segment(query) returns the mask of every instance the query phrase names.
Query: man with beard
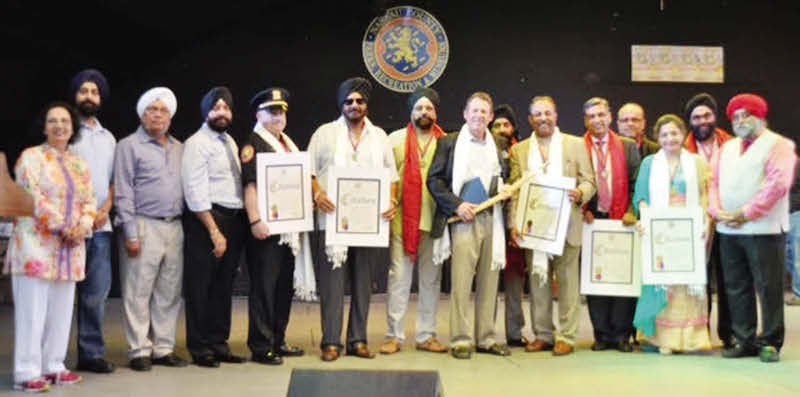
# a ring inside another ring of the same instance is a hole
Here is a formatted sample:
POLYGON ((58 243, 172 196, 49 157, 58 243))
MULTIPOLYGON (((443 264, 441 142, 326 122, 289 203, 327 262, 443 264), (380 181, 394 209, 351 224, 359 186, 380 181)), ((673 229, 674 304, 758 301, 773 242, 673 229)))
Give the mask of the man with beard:
POLYGON ((419 279, 416 330, 416 349, 440 353, 446 352, 447 348, 436 339, 436 315, 441 283, 441 267, 433 263, 433 246, 430 234, 435 208, 435 203, 425 183, 436 148, 437 140, 446 134, 436 122, 440 96, 434 89, 419 87, 409 96, 408 103, 412 121, 404 128, 392 132, 389 136, 398 171, 402 182, 398 187, 398 199, 402 204, 392 223, 390 244, 391 262, 388 280, 387 324, 388 328, 386 340, 379 350, 384 354, 392 354, 399 351, 405 339, 404 319, 407 308, 415 264, 418 271, 419 279))
POLYGON ((246 247, 250 285, 248 297, 249 327, 247 344, 252 353, 252 361, 270 365, 281 365, 285 356, 301 356, 305 353, 299 348, 285 343, 285 335, 290 315, 293 292, 297 291, 297 296, 309 298, 314 295, 315 287, 313 277, 293 277, 298 269, 304 275, 313 273, 308 233, 271 234, 266 222, 262 219, 258 201, 256 157, 257 153, 282 153, 299 152, 298 148, 286 132, 289 92, 283 88, 273 87, 257 93, 249 103, 257 121, 241 152, 245 203, 250 229, 247 235, 246 247))
MULTIPOLYGON (((438 142, 426 185, 438 205, 431 235, 434 239, 442 238, 444 242, 448 241, 452 230, 451 292, 450 307, 451 355, 458 359, 470 359, 474 344, 477 352, 505 356, 512 354, 507 346, 497 342, 495 332, 495 314, 499 272, 505 265, 505 233, 501 203, 483 212, 475 211, 485 196, 491 197, 497 192, 503 176, 507 174, 507 162, 502 156, 501 151, 487 127, 493 117, 491 96, 484 92, 475 92, 468 98, 463 114, 465 122, 458 133, 450 134, 438 142), (470 323, 471 293, 475 281, 474 326, 470 323), (447 219, 456 214, 461 220, 448 228, 447 219)), ((437 250, 438 243, 434 243, 434 262, 443 258, 437 250)))
POLYGON ((710 213, 717 221, 716 229, 720 236, 720 249, 724 270, 724 283, 731 310, 732 328, 736 344, 723 351, 723 357, 734 358, 759 355, 762 362, 777 362, 784 338, 783 271, 786 240, 785 232, 789 231, 789 205, 788 192, 794 180, 793 175, 797 158, 794 142, 768 129, 766 120, 768 105, 762 97, 752 94, 741 94, 732 98, 728 104, 726 113, 731 121, 736 137, 725 143, 720 149, 709 194, 710 213), (760 302, 761 334, 757 336, 756 293, 760 302))
MULTIPOLYGON (((526 259, 530 274, 531 301, 530 312, 536 339, 525 347, 527 352, 537 352, 551 350, 554 356, 568 355, 573 352, 579 323, 580 306, 578 262, 581 250, 583 217, 581 207, 595 195, 595 175, 584 144, 580 138, 561 132, 557 125, 558 116, 554 100, 548 96, 538 96, 533 98, 529 107, 529 121, 534 131, 530 138, 522 141, 511 149, 509 183, 513 183, 528 172, 556 176, 576 178, 577 188, 568 191, 568 196, 573 205, 569 221, 563 255, 554 258, 541 251, 526 251, 526 259), (554 333, 552 295, 551 284, 553 276, 557 277, 559 285, 558 298, 559 331, 554 333)), ((514 245, 520 237, 519 229, 512 224, 510 234, 514 245)), ((514 219, 519 194, 514 194, 512 203, 510 219, 514 219)))
POLYGON ((617 124, 620 135, 627 137, 636 141, 640 157, 642 159, 657 152, 660 148, 659 144, 649 139, 645 133, 646 121, 644 110, 639 104, 632 102, 628 102, 618 109, 618 115, 617 124))
MULTIPOLYGON (((711 167, 713 172, 720 149, 733 136, 717 126, 717 102, 709 93, 700 93, 691 98, 686 104, 684 111, 686 121, 690 131, 684 143, 686 150, 692 153, 698 153, 711 167)), ((710 316, 712 308, 712 284, 717 292, 717 333, 725 349, 733 346, 733 333, 731 329, 731 314, 727 296, 724 292, 724 270, 721 264, 720 255, 720 241, 716 235, 711 235, 711 246, 707 262, 707 275, 708 311, 710 316)))
POLYGON ((322 325, 321 357, 323 361, 333 361, 339 358, 341 346, 340 341, 342 329, 345 284, 345 277, 350 281, 351 299, 347 333, 347 354, 363 358, 375 358, 367 346, 367 321, 371 291, 371 269, 380 252, 380 248, 333 246, 325 246, 325 224, 326 214, 335 212, 335 205, 327 195, 328 175, 330 167, 388 168, 392 184, 389 209, 382 214, 384 219, 391 220, 395 215, 397 207, 397 183, 399 179, 391 144, 383 129, 374 125, 367 117, 368 102, 372 89, 371 83, 364 78, 356 77, 343 81, 338 89, 337 104, 342 114, 337 120, 322 125, 313 134, 308 149, 311 156, 312 186, 313 200, 318 210, 317 214, 318 230, 315 237, 314 251, 317 255, 319 293, 322 325))
POLYGON ((244 221, 241 173, 236 142, 228 133, 232 120, 233 99, 228 87, 213 87, 202 99, 200 108, 204 122, 198 131, 185 141, 181 168, 183 189, 187 206, 191 213, 185 213, 183 217, 184 237, 184 260, 191 265, 191 271, 184 273, 184 289, 187 347, 195 364, 205 367, 219 367, 220 362, 233 363, 244 363, 246 359, 232 354, 227 342, 230 333, 233 280, 238 268, 244 241, 244 221))
POLYGON ((77 284, 78 370, 100 373, 110 373, 114 371, 114 365, 104 359, 105 351, 103 333, 104 311, 112 280, 111 259, 112 231, 109 215, 113 202, 114 191, 112 180, 116 140, 111 132, 104 128, 96 117, 103 101, 109 98, 109 87, 106 79, 98 70, 88 69, 80 72, 73 77, 70 86, 70 95, 74 100, 79 114, 81 126, 78 139, 69 149, 83 159, 89 167, 96 201, 98 205, 92 236, 86 241, 86 278, 77 284))
POLYGON ((129 347, 130 368, 136 371, 150 371, 152 365, 186 367, 186 361, 174 353, 177 320, 181 307, 181 286, 183 270, 183 230, 180 219, 183 209, 183 192, 181 181, 181 168, 182 144, 169 134, 171 120, 177 108, 177 101, 173 92, 165 87, 156 87, 147 91, 139 98, 136 108, 141 124, 136 131, 118 143, 115 155, 114 179, 116 215, 115 225, 122 228, 120 260, 120 272, 124 327, 129 347))
MULTIPOLYGON (((631 199, 636 181, 637 171, 641 161, 636 141, 618 135, 610 129, 612 118, 609 104, 606 99, 594 97, 584 102, 584 123, 588 130, 584 136, 587 154, 590 158, 595 172, 597 193, 584 207, 584 217, 587 224, 593 223, 594 219, 610 219, 621 220, 623 225, 632 227, 636 222, 631 199)), ((626 297, 589 295, 587 300, 590 317, 594 330, 594 342, 591 347, 594 352, 614 348, 621 352, 633 352, 629 339, 633 332, 633 321, 637 299, 626 297)), ((639 116, 626 114, 626 118, 639 116)))

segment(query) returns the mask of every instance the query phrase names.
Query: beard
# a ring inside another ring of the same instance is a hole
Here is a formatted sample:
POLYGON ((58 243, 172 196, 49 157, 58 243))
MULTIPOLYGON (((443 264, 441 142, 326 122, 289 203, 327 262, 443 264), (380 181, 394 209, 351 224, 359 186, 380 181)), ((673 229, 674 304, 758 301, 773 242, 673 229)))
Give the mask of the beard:
POLYGON ((746 121, 748 122, 736 123, 733 126, 733 131, 736 136, 742 139, 747 139, 752 138, 754 134, 762 128, 762 124, 756 121, 746 121))
POLYGON ((225 131, 229 128, 231 124, 231 120, 224 116, 220 116, 213 119, 208 120, 208 124, 209 128, 216 132, 220 133, 225 131))
POLYGON ((81 116, 87 118, 93 117, 97 115, 100 109, 99 105, 89 100, 84 100, 78 104, 77 109, 81 116))
POLYGON ((421 116, 416 119, 413 120, 414 125, 418 128, 422 130, 426 130, 430 129, 433 125, 435 121, 431 118, 427 116, 421 116))
POLYGON ((716 127, 716 123, 705 123, 707 124, 696 125, 698 126, 691 125, 691 129, 695 136, 696 140, 700 141, 704 141, 714 134, 716 127))
POLYGON ((352 111, 354 112, 347 112, 346 111, 345 116, 349 122, 353 123, 357 123, 362 121, 366 116, 366 112, 352 111))

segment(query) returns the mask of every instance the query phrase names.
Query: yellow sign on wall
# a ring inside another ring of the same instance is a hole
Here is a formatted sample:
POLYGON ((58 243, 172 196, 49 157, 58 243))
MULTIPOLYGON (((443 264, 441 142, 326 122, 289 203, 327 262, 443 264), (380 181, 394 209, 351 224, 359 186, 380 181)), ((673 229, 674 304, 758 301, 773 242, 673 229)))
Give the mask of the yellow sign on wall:
POLYGON ((669 82, 692 83, 724 83, 724 56, 723 47, 682 46, 650 45, 631 45, 631 81, 636 82, 669 82))

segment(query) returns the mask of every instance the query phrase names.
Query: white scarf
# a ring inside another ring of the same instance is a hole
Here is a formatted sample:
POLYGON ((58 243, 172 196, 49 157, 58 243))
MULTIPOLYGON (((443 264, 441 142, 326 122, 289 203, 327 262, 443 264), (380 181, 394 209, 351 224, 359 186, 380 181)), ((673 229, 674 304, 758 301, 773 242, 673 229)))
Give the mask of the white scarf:
MULTIPOLYGON (((295 264, 293 280, 295 295, 300 299, 304 301, 312 301, 317 299, 316 292, 316 284, 315 277, 311 255, 310 243, 308 233, 284 233, 280 235, 279 245, 289 245, 295 258, 295 264)), ((254 133, 261 137, 276 153, 286 153, 287 151, 274 135, 265 129, 260 123, 256 123, 253 129, 254 133)), ((298 148, 288 135, 282 132, 281 136, 283 140, 289 148, 289 152, 300 152, 298 148)))
MULTIPOLYGON (((354 162, 349 160, 347 154, 350 152, 346 149, 352 146, 349 136, 349 128, 345 120, 344 116, 341 116, 332 124, 336 134, 336 142, 334 151, 333 166, 342 167, 355 166, 354 162)), ((366 148, 371 155, 372 165, 375 168, 384 168, 384 151, 379 138, 377 129, 366 116, 364 119, 364 126, 360 138, 362 142, 368 145, 366 148)), ((327 246, 325 251, 328 259, 333 263, 333 269, 339 268, 346 262, 347 258, 348 246, 337 245, 335 246, 327 246)))
MULTIPOLYGON (((649 185, 650 207, 655 208, 669 208, 670 173, 669 166, 666 155, 663 149, 655 154, 652 162, 649 179, 649 185)), ((679 160, 686 186, 686 207, 700 207, 700 193, 698 187, 698 177, 695 157, 684 149, 681 149, 679 160)), ((704 296, 706 292, 706 285, 688 285, 689 294, 693 296, 704 296)), ((704 225, 706 218, 704 217, 704 225)))
MULTIPOLYGON (((563 176, 563 136, 558 127, 556 127, 550 138, 547 163, 543 163, 538 141, 534 132, 531 137, 528 158, 528 171, 538 175, 563 176)), ((553 256, 543 251, 533 250, 533 258, 531 268, 531 274, 539 276, 540 286, 544 286, 548 281, 549 261, 553 256)))
MULTIPOLYGON (((455 143, 454 153, 452 183, 451 188, 454 193, 460 192, 465 181, 465 174, 468 169, 468 161, 490 161, 494 176, 500 175, 501 168, 497 155, 497 148, 489 130, 485 131, 486 144, 482 148, 485 152, 476 159, 470 159, 469 141, 473 136, 465 123, 461 129, 455 143)), ((494 271, 505 268, 506 260, 505 248, 506 246, 502 212, 502 204, 498 202, 493 206, 492 243, 492 257, 491 270, 494 271)), ((435 265, 441 264, 449 256, 450 244, 449 228, 446 224, 442 238, 434 240, 433 255, 435 265)), ((498 192, 503 188, 502 177, 498 182, 498 192)))

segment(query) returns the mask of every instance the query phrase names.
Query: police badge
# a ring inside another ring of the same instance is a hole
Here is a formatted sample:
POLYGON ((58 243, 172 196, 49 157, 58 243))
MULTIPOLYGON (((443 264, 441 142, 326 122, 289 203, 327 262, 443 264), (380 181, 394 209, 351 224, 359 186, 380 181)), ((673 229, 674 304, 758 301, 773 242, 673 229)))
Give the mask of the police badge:
POLYGON ((362 43, 362 52, 366 67, 375 80, 390 90, 398 92, 411 92, 419 86, 429 86, 441 76, 446 66, 449 53, 449 43, 443 27, 433 16, 423 9, 410 6, 388 8, 384 15, 375 18, 368 27, 362 43))

